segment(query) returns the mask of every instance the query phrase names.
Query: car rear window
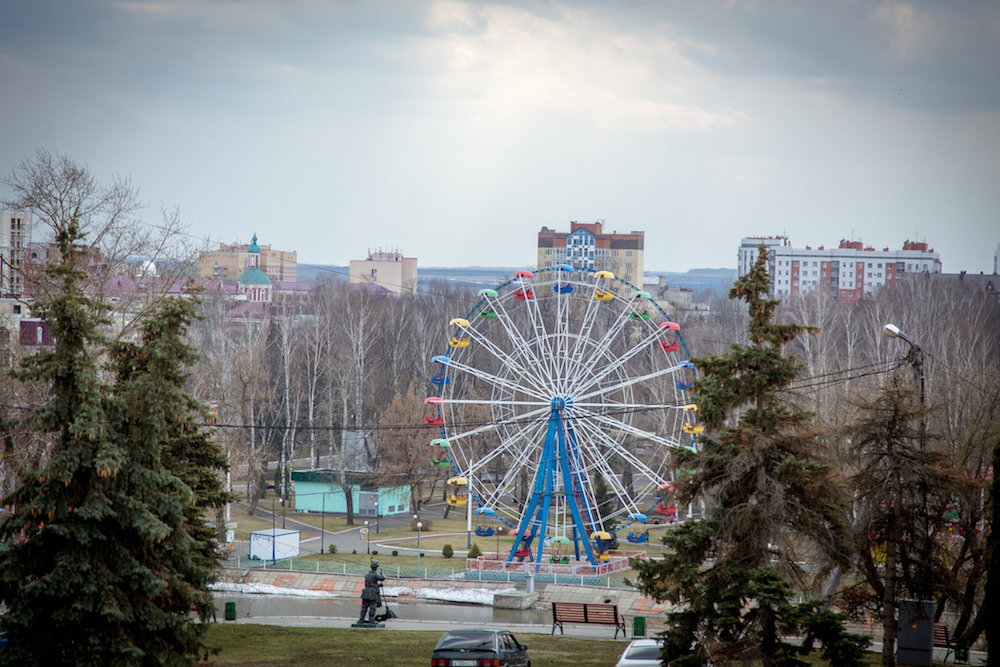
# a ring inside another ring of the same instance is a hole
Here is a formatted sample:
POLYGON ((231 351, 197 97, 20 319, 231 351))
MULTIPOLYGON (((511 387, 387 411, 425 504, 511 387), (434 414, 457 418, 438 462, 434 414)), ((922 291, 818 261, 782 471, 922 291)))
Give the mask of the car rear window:
POLYGON ((644 646, 636 646, 629 649, 626 654, 626 658, 635 660, 642 659, 658 659, 660 656, 660 645, 646 645, 644 646))
POLYGON ((494 645, 494 640, 495 634, 491 632, 471 631, 467 632, 450 632, 445 634, 438 642, 436 649, 492 649, 494 645))

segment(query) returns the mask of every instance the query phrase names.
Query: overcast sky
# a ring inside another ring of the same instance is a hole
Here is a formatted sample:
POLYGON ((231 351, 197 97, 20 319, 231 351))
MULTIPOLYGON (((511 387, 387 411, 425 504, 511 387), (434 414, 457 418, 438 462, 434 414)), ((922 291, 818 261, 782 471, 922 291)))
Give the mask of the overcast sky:
POLYGON ((216 242, 248 241, 255 231, 261 243, 298 252, 299 262, 345 264, 375 249, 397 249, 425 266, 529 266, 535 261, 536 234, 543 225, 568 231, 570 221, 604 220, 609 231, 645 230, 647 270, 735 267, 737 247, 742 236, 788 234, 795 246, 835 245, 842 237, 897 250, 906 239, 926 241, 941 254, 945 271, 991 272, 1000 236, 1000 2, 982 1, 629 0, 580 2, 167 0, 157 1, 8 0, 0 6, 0 173, 42 148, 86 164, 100 178, 130 175, 156 222, 161 206, 177 207, 193 233, 216 242))

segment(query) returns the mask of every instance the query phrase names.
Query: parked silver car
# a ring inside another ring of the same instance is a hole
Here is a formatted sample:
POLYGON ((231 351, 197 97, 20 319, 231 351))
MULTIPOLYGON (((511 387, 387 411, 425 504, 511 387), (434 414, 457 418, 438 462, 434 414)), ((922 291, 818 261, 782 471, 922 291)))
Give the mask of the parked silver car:
POLYGON ((662 641, 655 639, 634 639, 625 649, 615 667, 661 667, 661 655, 662 641))

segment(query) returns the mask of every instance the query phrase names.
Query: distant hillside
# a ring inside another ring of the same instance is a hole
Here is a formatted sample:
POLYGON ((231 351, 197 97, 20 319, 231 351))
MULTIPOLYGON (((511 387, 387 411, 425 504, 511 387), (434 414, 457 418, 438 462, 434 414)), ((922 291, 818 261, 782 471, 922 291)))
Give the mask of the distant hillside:
POLYGON ((321 265, 307 264, 299 263, 297 266, 297 280, 301 282, 316 282, 322 279, 329 279, 347 281, 349 274, 349 267, 345 266, 321 265))
POLYGON ((664 276, 668 285, 689 288, 697 292, 711 290, 720 295, 727 294, 737 277, 737 271, 733 269, 705 269, 693 269, 683 273, 673 272, 647 271, 647 275, 660 275, 664 276))
MULTIPOLYGON (((478 288, 493 287, 511 278, 515 272, 523 267, 422 267, 418 268, 418 291, 427 290, 430 283, 440 281, 471 285, 478 288)), ((663 275, 668 285, 689 288, 697 292, 711 290, 719 294, 725 294, 737 277, 735 269, 693 269, 686 272, 669 272, 647 271, 647 275, 663 275)), ((312 282, 322 279, 347 280, 349 272, 348 267, 343 266, 299 264, 297 268, 298 281, 312 282)))

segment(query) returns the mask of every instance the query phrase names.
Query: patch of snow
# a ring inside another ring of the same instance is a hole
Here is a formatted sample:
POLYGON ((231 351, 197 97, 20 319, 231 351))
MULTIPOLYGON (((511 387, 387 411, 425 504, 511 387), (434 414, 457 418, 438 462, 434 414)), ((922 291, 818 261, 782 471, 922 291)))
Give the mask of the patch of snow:
POLYGON ((498 592, 509 592, 517 589, 513 587, 500 590, 473 588, 429 588, 421 587, 413 588, 406 586, 384 586, 384 594, 388 597, 396 597, 403 596, 450 602, 458 602, 492 606, 494 599, 494 594, 498 592))
POLYGON ((226 582, 217 582, 210 586, 211 590, 250 595, 271 595, 291 597, 320 598, 333 598, 340 597, 339 594, 323 591, 275 586, 268 584, 259 584, 255 583, 245 584, 226 582))

